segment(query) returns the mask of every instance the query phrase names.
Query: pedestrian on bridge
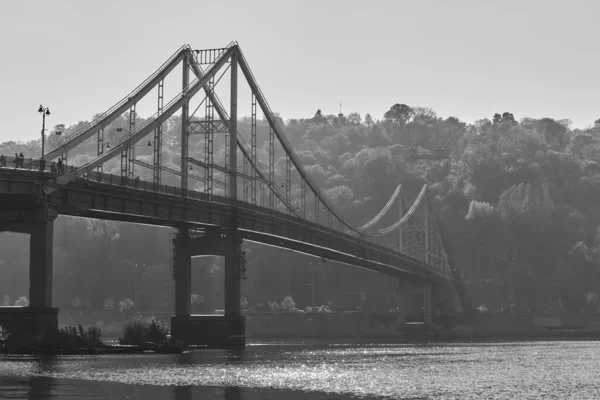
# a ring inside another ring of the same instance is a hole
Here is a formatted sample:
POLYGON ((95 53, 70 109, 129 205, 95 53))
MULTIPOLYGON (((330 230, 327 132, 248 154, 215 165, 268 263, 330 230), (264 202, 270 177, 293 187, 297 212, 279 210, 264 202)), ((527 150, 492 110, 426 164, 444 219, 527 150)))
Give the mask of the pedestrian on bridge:
POLYGON ((13 168, 19 168, 20 160, 18 153, 15 153, 14 161, 15 167, 13 168))
POLYGON ((140 180, 140 176, 139 175, 137 176, 136 177, 134 181, 134 187, 137 188, 139 187, 140 180))
POLYGON ((24 168, 24 161, 25 157, 22 152, 19 155, 19 161, 21 168, 24 168))
POLYGON ((0 154, 0 167, 6 167, 6 159, 4 155, 2 154, 0 154))
POLYGON ((57 165, 58 173, 62 175, 64 172, 64 165, 61 157, 60 159, 59 157, 57 165))

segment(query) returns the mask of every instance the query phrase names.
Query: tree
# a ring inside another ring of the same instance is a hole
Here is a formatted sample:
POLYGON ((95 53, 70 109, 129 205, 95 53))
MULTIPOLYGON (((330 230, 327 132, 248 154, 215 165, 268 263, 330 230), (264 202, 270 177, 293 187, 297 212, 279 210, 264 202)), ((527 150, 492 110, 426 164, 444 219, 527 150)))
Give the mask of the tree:
POLYGON ((494 207, 488 203, 485 202, 471 201, 469 205, 469 209, 467 214, 465 218, 466 220, 470 220, 478 218, 484 218, 494 214, 494 207))
POLYGON ((404 104, 400 104, 396 103, 384 114, 384 119, 391 121, 396 124, 404 125, 414 116, 414 112, 411 107, 404 104))
POLYGON ((514 115, 513 114, 508 112, 504 112, 502 115, 502 120, 505 121, 515 121, 514 115))
POLYGON ((348 122, 352 124, 359 125, 361 122, 361 118, 360 114, 356 112, 353 112, 349 114, 347 118, 348 122))
POLYGON ((494 114, 493 118, 493 122, 494 124, 498 124, 502 122, 508 122, 506 121, 515 122, 515 119, 513 114, 508 112, 504 112, 501 116, 499 113, 494 114))

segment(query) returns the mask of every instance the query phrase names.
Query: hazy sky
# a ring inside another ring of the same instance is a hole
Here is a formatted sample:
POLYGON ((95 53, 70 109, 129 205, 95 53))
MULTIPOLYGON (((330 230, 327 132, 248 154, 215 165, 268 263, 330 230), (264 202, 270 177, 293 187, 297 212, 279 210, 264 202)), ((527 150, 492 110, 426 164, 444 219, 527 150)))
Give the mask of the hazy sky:
POLYGON ((131 91, 184 43, 196 48, 224 47, 231 41, 239 42, 271 107, 285 118, 313 116, 318 107, 325 113, 338 113, 340 100, 345 114, 353 111, 379 118, 395 102, 432 107, 441 117, 456 116, 468 122, 509 110, 517 119, 524 116, 570 118, 576 127, 587 127, 600 117, 600 52, 597 28, 600 2, 592 0, 550 1, 423 0, 263 1, 177 1, 0 0, 0 48, 2 52, 0 83, 0 141, 38 139, 42 120, 36 111, 40 103, 51 108, 50 126, 59 123, 70 125, 107 109, 131 91))

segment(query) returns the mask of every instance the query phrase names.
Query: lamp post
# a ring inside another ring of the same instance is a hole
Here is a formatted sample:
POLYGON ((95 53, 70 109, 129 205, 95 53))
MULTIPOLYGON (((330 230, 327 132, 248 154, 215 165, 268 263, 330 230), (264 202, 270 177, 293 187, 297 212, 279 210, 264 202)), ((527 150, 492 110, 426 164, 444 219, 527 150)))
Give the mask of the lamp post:
POLYGON ((42 148, 41 153, 40 166, 40 170, 42 173, 42 178, 43 176, 43 172, 45 168, 44 156, 45 144, 45 120, 46 116, 51 116, 49 108, 46 108, 41 105, 40 104, 38 111, 38 112, 42 114, 42 121, 41 140, 42 148))

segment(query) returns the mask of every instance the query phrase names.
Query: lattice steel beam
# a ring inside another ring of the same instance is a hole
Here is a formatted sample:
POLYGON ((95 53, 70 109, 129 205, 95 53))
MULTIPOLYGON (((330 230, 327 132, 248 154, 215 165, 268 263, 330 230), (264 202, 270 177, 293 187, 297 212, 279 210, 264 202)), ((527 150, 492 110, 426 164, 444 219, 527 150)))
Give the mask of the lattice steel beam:
MULTIPOLYGON (((127 162, 128 160, 127 167, 127 174, 130 179, 134 179, 134 171, 135 149, 135 143, 133 143, 128 147, 127 162)), ((130 109, 129 116, 129 132, 131 132, 135 129, 136 121, 136 103, 134 103, 130 109)))
MULTIPOLYGON (((257 155, 256 157, 257 149, 257 109, 256 98, 254 94, 252 94, 251 101, 251 154, 252 162, 255 166, 257 163, 257 155)), ((255 178, 257 174, 255 168, 252 168, 251 177, 252 175, 251 184, 251 204, 257 204, 256 190, 257 182, 255 178)))
POLYGON ((301 178, 301 216, 302 218, 306 218, 306 187, 305 180, 301 178))
MULTIPOLYGON (((181 107, 181 121, 182 125, 181 132, 181 158, 180 162, 181 180, 181 188, 186 190, 188 186, 188 164, 187 159, 189 155, 189 98, 186 98, 181 107)), ((190 61, 189 59, 190 55, 186 54, 182 61, 182 92, 184 92, 188 89, 189 83, 189 65, 190 61)))
MULTIPOLYGON (((270 125, 269 132, 269 180, 275 188, 275 178, 274 167, 275 161, 274 157, 275 145, 275 138, 274 131, 270 125)), ((269 197, 269 206, 271 209, 275 209, 275 202, 274 193, 270 190, 269 197)))
POLYGON ((237 169, 237 107, 238 85, 237 74, 238 76, 238 56, 237 52, 232 54, 230 60, 231 66, 230 79, 231 77, 230 92, 230 126, 229 141, 230 165, 229 184, 231 189, 229 195, 230 199, 237 200, 237 177, 236 173, 237 169))
MULTIPOLYGON (((286 200, 289 204, 290 203, 291 197, 291 162, 290 157, 286 154, 286 175, 285 192, 286 200)), ((287 209, 287 213, 290 214, 291 210, 287 209)))
MULTIPOLYGON (((248 183, 250 183, 244 178, 242 178, 243 197, 243 201, 248 202, 249 196, 249 187, 248 183)), ((248 176, 248 161, 245 157, 243 160, 243 174, 244 176, 248 176)))
MULTIPOLYGON (((154 163, 153 176, 153 183, 158 187, 161 183, 161 176, 162 168, 161 170, 162 160, 162 124, 158 124, 154 132, 154 138, 153 159, 154 163)), ((160 80, 158 84, 158 96, 157 103, 158 115, 162 114, 163 110, 164 102, 164 80, 160 80)))
POLYGON ((427 196, 422 203, 424 203, 423 208, 423 216, 424 222, 423 220, 424 232, 425 238, 424 239, 425 249, 424 247, 425 255, 425 261, 427 265, 430 265, 430 255, 429 251, 430 247, 430 243, 429 220, 429 208, 427 202, 427 196))
MULTIPOLYGON (((213 189, 212 181, 213 177, 214 151, 214 133, 212 129, 214 128, 214 107, 211 101, 207 99, 205 106, 205 118, 207 131, 204 136, 205 142, 205 161, 206 167, 204 171, 205 173, 205 183, 206 181, 205 191, 209 196, 212 195, 213 189)), ((209 91, 214 92, 214 77, 211 77, 208 83, 209 91)))
POLYGON ((189 126, 189 134, 208 134, 209 132, 216 133, 229 133, 229 121, 218 120, 214 120, 214 115, 211 121, 204 120, 200 121, 190 121, 189 126))
POLYGON ((201 65, 214 64, 217 59, 226 51, 229 49, 225 48, 218 48, 216 49, 205 49, 193 50, 196 54, 197 63, 201 65))
MULTIPOLYGON (((97 136, 97 155, 98 157, 103 154, 104 150, 104 128, 102 128, 98 131, 97 136)), ((102 165, 97 166, 97 172, 102 172, 102 165)))

